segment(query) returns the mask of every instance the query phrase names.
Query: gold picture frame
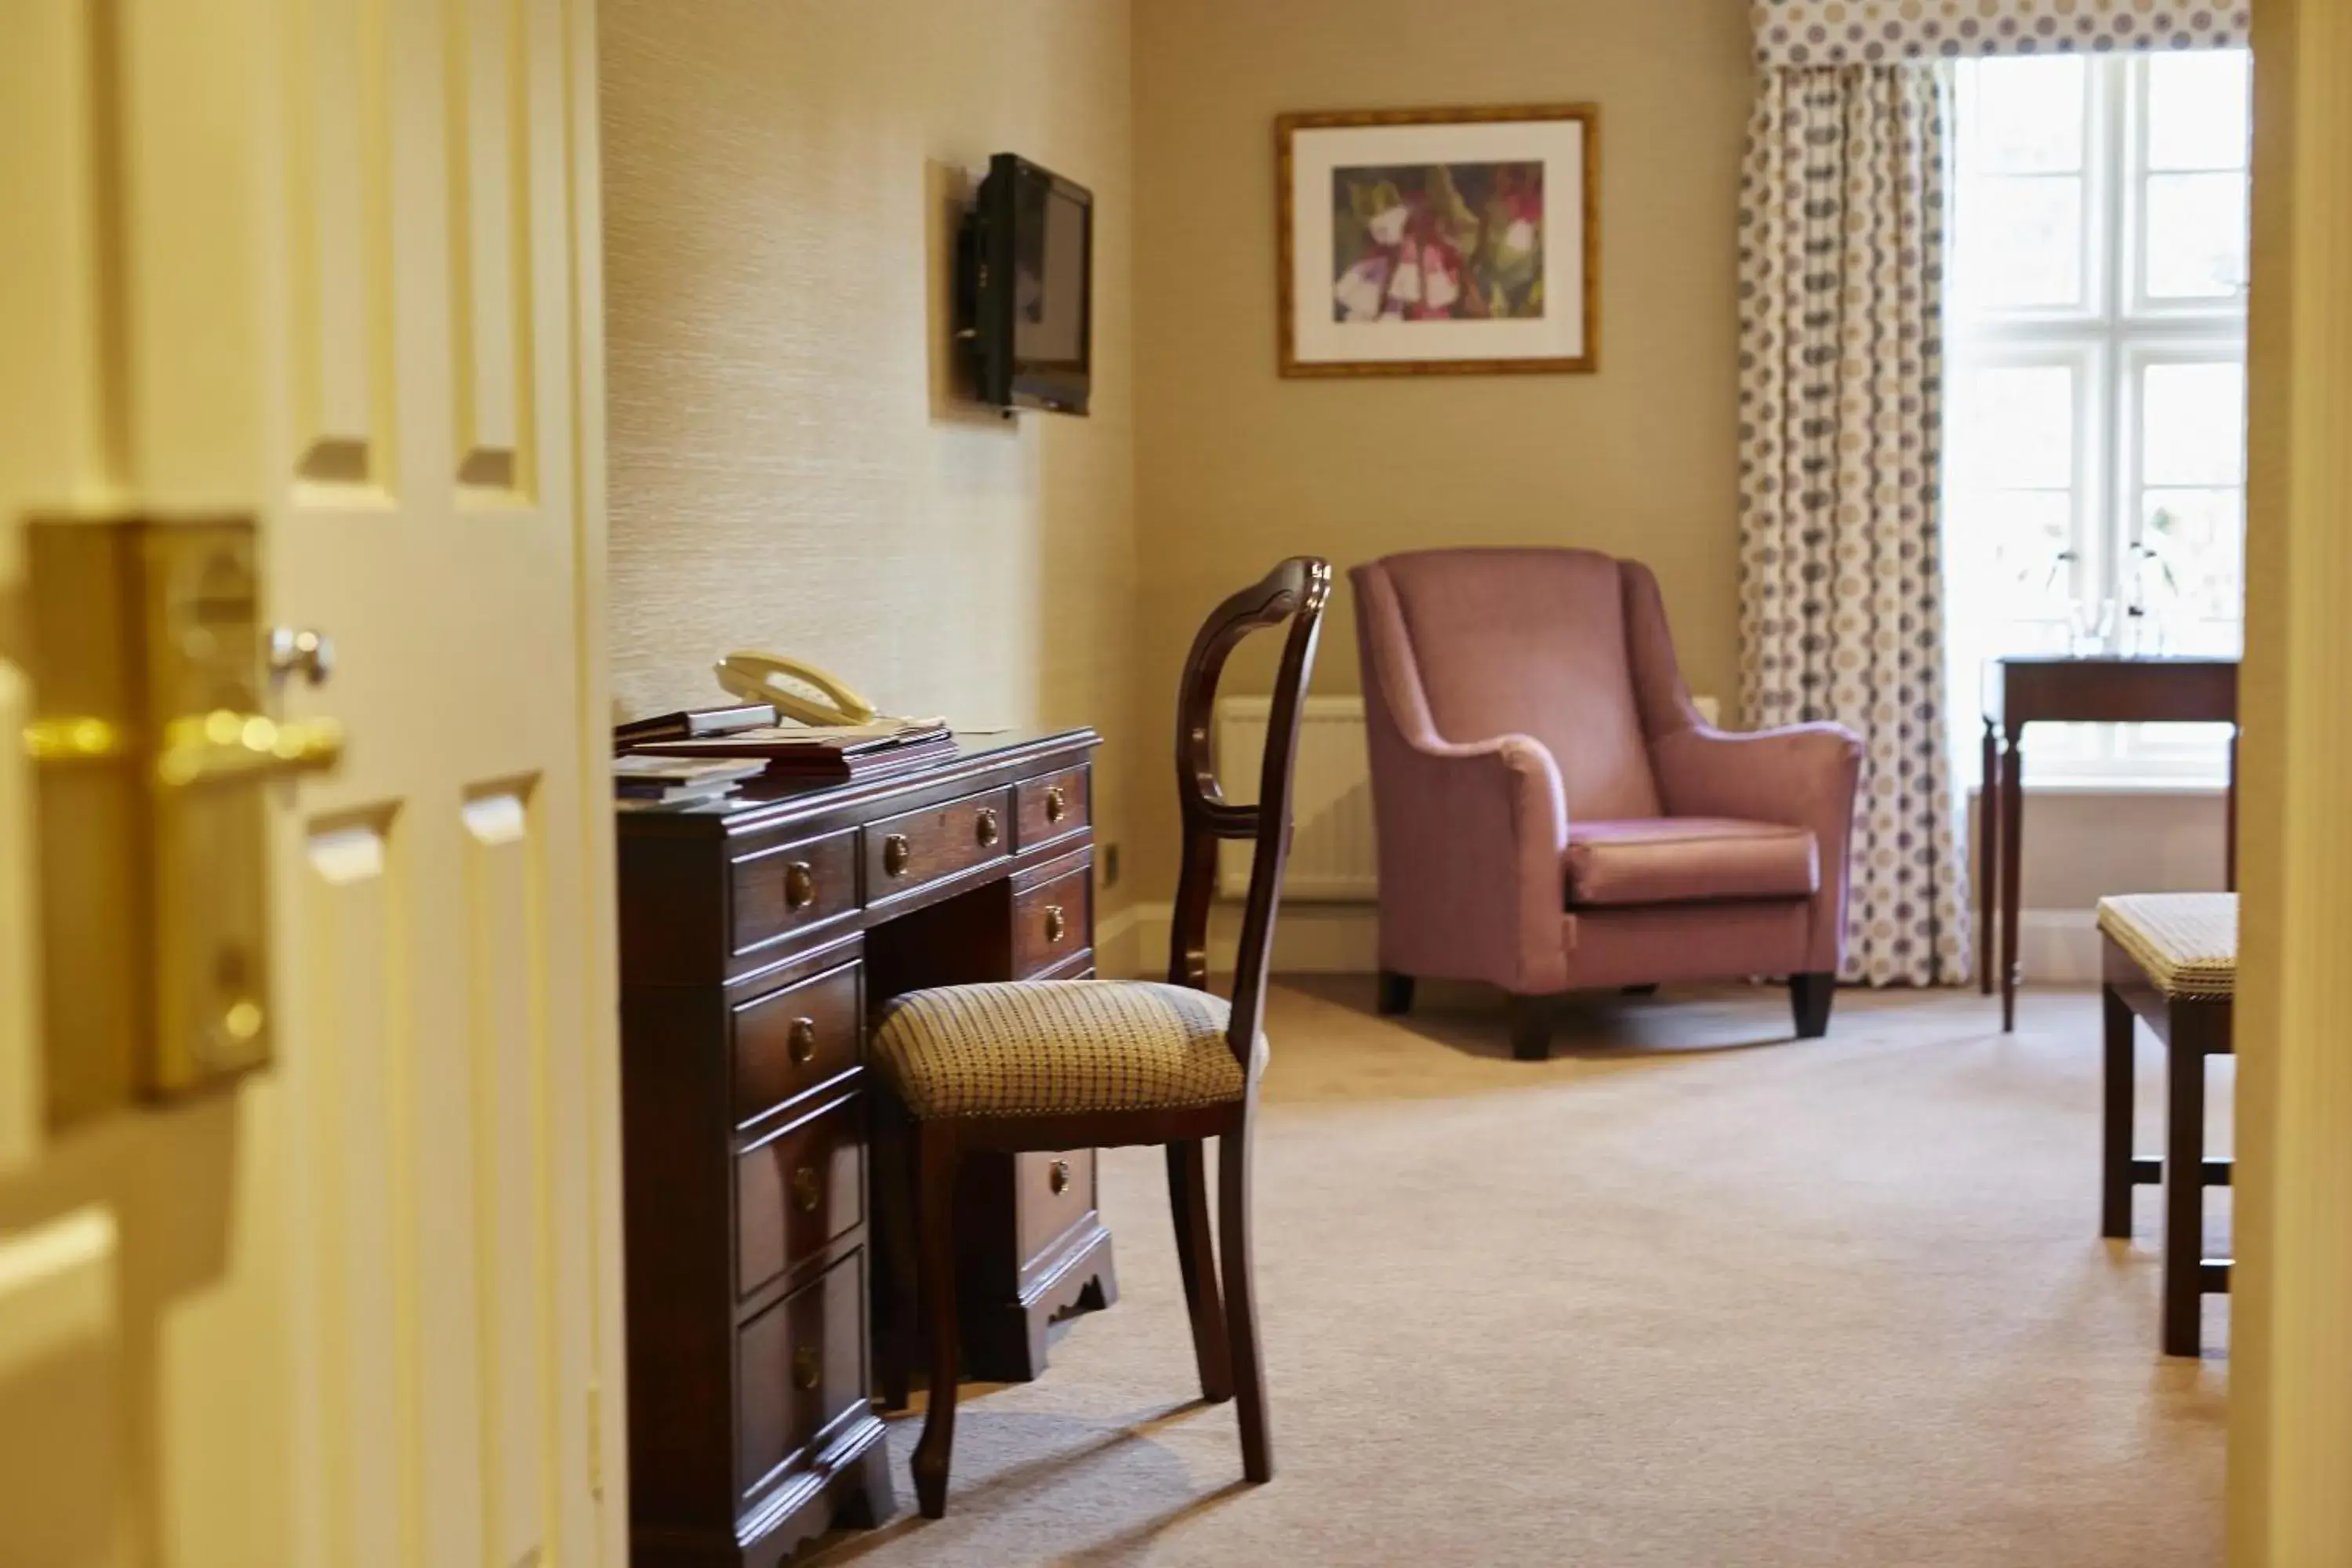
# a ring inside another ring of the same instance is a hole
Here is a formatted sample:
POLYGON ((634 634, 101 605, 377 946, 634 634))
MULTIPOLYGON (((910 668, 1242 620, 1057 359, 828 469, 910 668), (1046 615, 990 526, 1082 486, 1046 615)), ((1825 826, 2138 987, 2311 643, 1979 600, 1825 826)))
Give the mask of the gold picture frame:
POLYGON ((1276 118, 1279 374, 1286 378, 1449 374, 1593 374, 1599 363, 1599 112, 1596 104, 1568 104, 1286 113, 1276 118), (1362 215, 1364 183, 1371 181, 1380 202, 1419 177, 1442 195, 1456 224, 1475 225, 1476 255, 1488 253, 1491 225, 1456 188, 1456 175, 1480 185, 1486 213, 1525 211, 1530 185, 1538 217, 1533 239, 1500 251, 1518 277, 1508 283, 1485 267, 1491 291, 1484 294, 1453 233, 1433 251, 1435 269, 1424 272, 1407 237, 1408 261, 1397 263, 1395 247, 1341 265, 1350 249, 1381 248, 1380 237, 1402 222, 1423 222, 1423 205, 1408 197, 1357 224, 1339 205, 1345 186, 1362 215), (1566 315, 1552 310, 1553 298, 1569 283, 1579 298, 1566 315), (1558 208, 1551 200, 1563 172, 1577 187, 1558 208), (1441 286, 1450 290, 1444 316, 1428 301, 1441 286), (1576 232, 1559 235, 1557 212, 1566 212, 1576 232), (1424 142, 1406 133, 1417 128, 1436 132, 1424 142), (1536 280, 1524 281, 1530 248, 1536 280), (1407 303, 1393 297, 1408 283, 1412 292, 1407 303))

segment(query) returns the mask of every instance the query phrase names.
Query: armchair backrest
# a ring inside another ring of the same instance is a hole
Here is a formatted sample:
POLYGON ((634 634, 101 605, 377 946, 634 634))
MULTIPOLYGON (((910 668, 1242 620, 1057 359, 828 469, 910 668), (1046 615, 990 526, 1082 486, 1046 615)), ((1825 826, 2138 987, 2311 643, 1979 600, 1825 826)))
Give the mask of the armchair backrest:
MULTIPOLYGON (((1680 684, 1659 611, 1652 626, 1655 584, 1641 566, 1588 550, 1465 548, 1389 555, 1355 570, 1360 589, 1392 600, 1404 658, 1391 662, 1417 675, 1431 721, 1444 742, 1474 743, 1508 733, 1527 734, 1547 747, 1559 773, 1570 820, 1650 817, 1663 814, 1649 751, 1653 728, 1675 721, 1680 684)), ((1366 621, 1367 639, 1382 635, 1375 617, 1366 621)))

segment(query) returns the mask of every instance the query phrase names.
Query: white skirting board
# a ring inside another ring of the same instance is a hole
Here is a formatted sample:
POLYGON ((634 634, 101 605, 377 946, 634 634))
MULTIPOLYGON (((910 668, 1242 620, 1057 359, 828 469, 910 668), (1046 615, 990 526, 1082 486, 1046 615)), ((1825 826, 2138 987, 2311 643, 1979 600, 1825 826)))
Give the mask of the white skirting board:
MULTIPOLYGON (((1366 973, 1377 968, 1376 911, 1368 904, 1286 902, 1277 920, 1274 961, 1276 972, 1301 973, 1366 973)), ((2023 910, 2020 929, 2021 960, 2029 984, 2092 984, 2099 979, 2100 953, 2094 912, 2088 910, 2023 910)), ((1173 907, 1163 902, 1133 904, 1105 920, 1097 934, 1097 972, 1107 977, 1164 974, 1173 907)), ((1219 973, 1231 972, 1241 914, 1237 904, 1221 903, 1212 911, 1210 964, 1219 973)))

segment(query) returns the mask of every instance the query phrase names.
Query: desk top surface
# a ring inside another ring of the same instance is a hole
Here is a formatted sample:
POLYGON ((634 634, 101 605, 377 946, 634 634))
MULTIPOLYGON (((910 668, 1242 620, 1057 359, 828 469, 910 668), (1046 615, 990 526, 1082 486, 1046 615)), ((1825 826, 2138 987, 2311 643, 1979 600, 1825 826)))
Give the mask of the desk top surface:
POLYGON ((740 794, 719 800, 664 808, 617 812, 619 832, 625 837, 737 833, 808 817, 857 813, 860 808, 895 809, 916 792, 929 794, 967 782, 982 788, 983 776, 999 772, 1020 773, 1025 765, 1044 769, 1075 761, 1100 743, 1101 736, 1089 727, 1055 731, 1033 729, 957 734, 955 751, 917 768, 855 780, 780 780, 760 777, 747 781, 740 794))

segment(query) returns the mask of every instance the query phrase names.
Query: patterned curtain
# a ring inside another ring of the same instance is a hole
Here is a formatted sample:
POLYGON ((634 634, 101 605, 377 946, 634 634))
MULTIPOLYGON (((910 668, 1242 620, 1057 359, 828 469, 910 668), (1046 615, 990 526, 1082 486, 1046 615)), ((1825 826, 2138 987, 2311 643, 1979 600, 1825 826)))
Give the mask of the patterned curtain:
POLYGON ((2251 5, 2199 0, 1761 0, 1751 8, 1759 63, 1766 68, 1874 63, 1993 55, 2237 47, 2250 42, 2251 5))
POLYGON ((1946 721, 1939 527, 1944 145, 1941 88, 1932 66, 1884 64, 1772 68, 1761 72, 1744 172, 1740 231, 1743 698, 1749 722, 1763 725, 1827 719, 1848 724, 1866 740, 1853 848, 1846 979, 1877 984, 1958 984, 1971 973, 1966 879, 1951 805, 1946 721))

